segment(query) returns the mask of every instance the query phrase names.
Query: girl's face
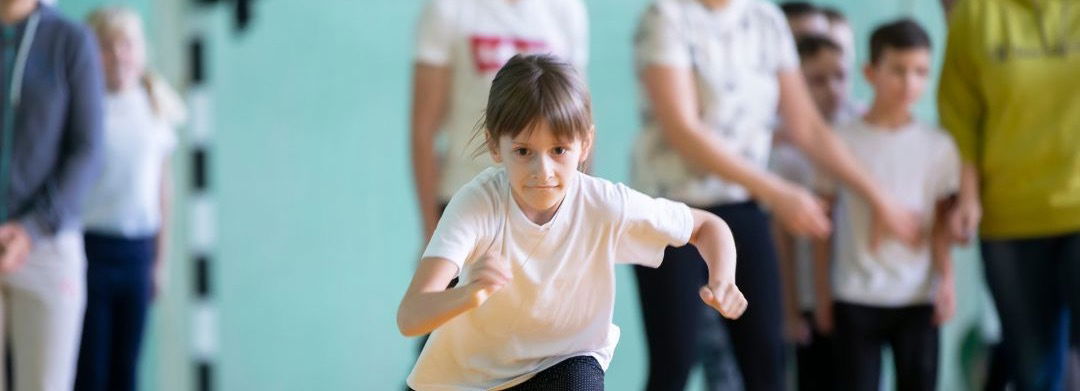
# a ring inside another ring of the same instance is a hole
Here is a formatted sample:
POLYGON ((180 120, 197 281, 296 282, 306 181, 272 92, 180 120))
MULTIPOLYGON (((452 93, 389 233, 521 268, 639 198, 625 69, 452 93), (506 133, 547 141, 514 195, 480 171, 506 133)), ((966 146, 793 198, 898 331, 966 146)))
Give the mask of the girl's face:
POLYGON ((103 67, 105 72, 107 88, 111 91, 121 91, 136 85, 144 71, 145 65, 145 46, 140 38, 122 28, 113 28, 101 33, 99 37, 103 67))
POLYGON ((533 129, 521 132, 517 137, 503 136, 491 150, 492 156, 495 161, 503 164, 508 173, 513 197, 526 216, 538 224, 544 224, 553 217, 565 195, 580 165, 585 162, 591 149, 592 132, 587 139, 563 140, 555 136, 546 123, 540 122, 533 129))

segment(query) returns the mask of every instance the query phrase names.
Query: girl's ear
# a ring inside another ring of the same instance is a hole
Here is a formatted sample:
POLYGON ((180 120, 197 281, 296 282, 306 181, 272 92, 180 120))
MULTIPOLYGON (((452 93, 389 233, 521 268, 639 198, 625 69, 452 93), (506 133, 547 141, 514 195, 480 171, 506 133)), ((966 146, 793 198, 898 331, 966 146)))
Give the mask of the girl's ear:
MULTIPOLYGON (((489 136, 485 136, 485 139, 486 144, 490 154, 494 162, 498 163, 502 163, 501 156, 498 146, 498 140, 491 140, 489 136)), ((485 132, 486 135, 490 133, 485 132)))

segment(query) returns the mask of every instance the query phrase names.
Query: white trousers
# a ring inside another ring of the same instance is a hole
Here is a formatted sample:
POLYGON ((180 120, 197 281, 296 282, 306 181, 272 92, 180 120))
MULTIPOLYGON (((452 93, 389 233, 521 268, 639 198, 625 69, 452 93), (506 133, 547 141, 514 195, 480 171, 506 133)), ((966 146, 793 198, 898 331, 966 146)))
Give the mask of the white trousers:
POLYGON ((36 241, 26 262, 14 272, 0 276, 0 338, 0 379, 0 391, 5 391, 7 382, 4 363, 5 343, 11 342, 15 391, 68 391, 73 387, 86 298, 86 261, 81 231, 69 231, 36 241))

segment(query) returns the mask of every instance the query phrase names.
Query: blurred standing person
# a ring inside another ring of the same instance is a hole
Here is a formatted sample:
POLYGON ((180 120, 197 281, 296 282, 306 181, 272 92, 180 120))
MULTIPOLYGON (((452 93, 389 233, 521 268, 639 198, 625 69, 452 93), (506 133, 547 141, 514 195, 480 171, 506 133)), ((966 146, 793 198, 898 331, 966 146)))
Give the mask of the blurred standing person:
MULTIPOLYGON (((778 257, 784 308, 785 338, 795 347, 796 378, 799 390, 830 390, 835 388, 833 340, 829 330, 823 330, 814 322, 815 288, 818 284, 828 284, 829 275, 814 267, 814 249, 810 239, 787 232, 779 223, 773 223, 773 233, 778 257)), ((811 96, 821 116, 834 127, 859 118, 859 114, 844 110, 850 78, 841 46, 826 36, 810 35, 799 37, 796 42, 800 60, 800 68, 811 96)), ((818 176, 812 163, 788 138, 782 126, 775 135, 769 163, 770 170, 784 179, 808 188, 813 187, 818 176)))
POLYGON ((950 224, 955 237, 966 241, 978 235, 986 278, 1002 324, 1002 335, 1011 379, 1019 390, 1061 389, 1068 346, 1076 347, 1080 334, 1080 254, 1080 93, 1080 78, 1076 77, 1080 64, 1080 29, 1073 28, 1080 19, 1080 5, 1064 1, 960 0, 951 9, 947 46, 938 94, 939 112, 943 126, 953 135, 963 161, 960 195, 950 224))
MULTIPOLYGON (((85 267, 80 218, 84 195, 98 175, 101 144, 103 84, 97 45, 88 29, 63 17, 53 8, 33 0, 1 0, 0 5, 0 53, 0 196, 0 330, 0 351, 6 350, 4 343, 10 341, 15 390, 69 390, 73 384, 85 299, 85 267)), ((0 384, 6 384, 6 365, 0 365, 0 384)))
MULTIPOLYGON (((867 177, 815 109, 798 68, 798 58, 791 32, 778 6, 762 0, 656 0, 641 18, 635 40, 637 71, 645 95, 644 128, 635 148, 634 184, 640 191, 704 208, 728 221, 740 255, 748 260, 735 276, 747 297, 753 304, 740 320, 727 322, 743 382, 748 390, 784 390, 782 316, 777 263, 766 209, 792 232, 821 238, 831 230, 820 200, 805 189, 765 170, 777 113, 785 121, 792 142, 824 170, 840 177, 871 203, 875 218, 875 239, 888 232, 913 245, 917 239, 915 215, 904 210, 867 177)), ((682 390, 691 368, 696 364, 702 312, 694 286, 705 279, 705 271, 697 266, 696 255, 690 248, 668 248, 660 269, 635 268, 649 349, 648 390, 682 390)))
POLYGON ((136 383, 136 369, 149 305, 153 297, 161 292, 167 246, 171 186, 169 158, 178 143, 174 129, 184 118, 184 109, 179 97, 167 83, 147 69, 146 46, 141 19, 134 11, 119 6, 96 9, 87 19, 98 39, 106 84, 103 173, 100 179, 91 189, 85 207, 84 219, 86 227, 84 238, 87 257, 87 302, 75 390, 134 390, 136 383))

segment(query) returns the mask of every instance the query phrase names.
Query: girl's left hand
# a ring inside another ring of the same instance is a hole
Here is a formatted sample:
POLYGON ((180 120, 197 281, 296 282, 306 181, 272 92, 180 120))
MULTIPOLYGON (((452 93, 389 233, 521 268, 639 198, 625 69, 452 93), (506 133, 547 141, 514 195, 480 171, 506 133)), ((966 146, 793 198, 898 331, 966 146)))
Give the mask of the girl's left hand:
POLYGON ((748 303, 743 294, 738 288, 733 281, 726 281, 724 282, 710 282, 707 286, 703 286, 699 292, 701 299, 711 307, 715 309, 724 317, 730 319, 736 319, 740 317, 747 308, 748 303))

